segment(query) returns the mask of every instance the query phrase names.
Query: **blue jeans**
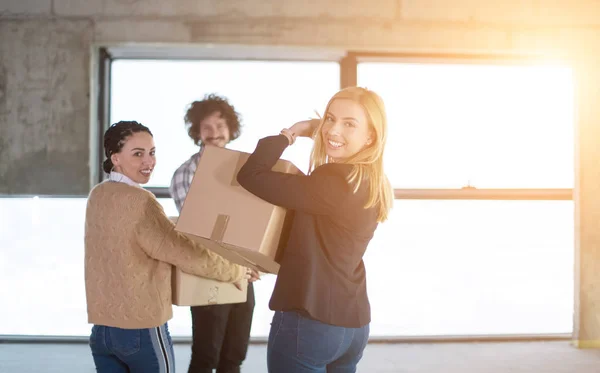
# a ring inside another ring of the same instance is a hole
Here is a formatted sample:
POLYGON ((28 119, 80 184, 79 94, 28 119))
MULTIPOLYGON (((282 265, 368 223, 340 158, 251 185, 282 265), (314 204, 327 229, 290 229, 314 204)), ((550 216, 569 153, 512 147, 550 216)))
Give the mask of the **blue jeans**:
POLYGON ((369 325, 359 328, 346 328, 325 324, 305 317, 295 312, 285 312, 277 311, 274 315, 269 337, 267 355, 268 373, 306 373, 310 372, 327 373, 354 373, 368 341, 369 331, 369 325))
POLYGON ((158 327, 146 329, 126 329, 97 325, 93 326, 90 338, 90 345, 97 373, 175 373, 175 367, 174 352, 171 338, 169 334, 167 324, 158 327))

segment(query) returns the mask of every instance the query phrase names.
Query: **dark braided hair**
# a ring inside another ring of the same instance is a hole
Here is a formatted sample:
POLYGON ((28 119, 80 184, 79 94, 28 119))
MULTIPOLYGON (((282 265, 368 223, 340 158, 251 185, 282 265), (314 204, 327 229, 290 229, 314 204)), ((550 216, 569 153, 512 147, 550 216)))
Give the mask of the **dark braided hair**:
POLYGON ((153 136, 150 130, 145 126, 135 121, 121 121, 111 125, 105 133, 104 136, 104 152, 107 159, 103 162, 103 168, 104 172, 109 173, 111 172, 114 166, 111 159, 111 155, 121 151, 128 137, 139 132, 146 132, 152 136, 153 136))
POLYGON ((190 137, 196 145, 200 145, 201 140, 200 131, 200 123, 207 117, 218 111, 222 118, 226 121, 230 134, 230 142, 236 139, 240 136, 241 130, 241 118, 240 114, 236 112, 234 106, 230 104, 226 98, 215 94, 207 94, 202 101, 195 101, 190 104, 184 117, 184 121, 190 137))

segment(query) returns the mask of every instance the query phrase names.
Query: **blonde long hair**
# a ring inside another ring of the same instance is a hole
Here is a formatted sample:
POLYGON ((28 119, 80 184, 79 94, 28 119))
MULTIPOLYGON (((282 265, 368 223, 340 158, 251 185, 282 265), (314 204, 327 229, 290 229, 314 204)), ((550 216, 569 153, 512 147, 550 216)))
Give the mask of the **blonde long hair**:
POLYGON ((378 222, 384 222, 387 218, 393 202, 392 189, 383 167, 383 154, 387 138, 387 120, 383 101, 375 92, 359 87, 348 87, 337 92, 330 100, 314 134, 314 144, 311 154, 309 168, 311 172, 316 168, 328 162, 324 141, 321 132, 326 117, 332 102, 337 99, 349 99, 359 104, 364 110, 368 120, 370 129, 374 134, 372 143, 351 157, 340 162, 354 165, 348 177, 348 182, 353 185, 356 194, 363 180, 369 180, 369 197, 364 208, 378 207, 378 222))

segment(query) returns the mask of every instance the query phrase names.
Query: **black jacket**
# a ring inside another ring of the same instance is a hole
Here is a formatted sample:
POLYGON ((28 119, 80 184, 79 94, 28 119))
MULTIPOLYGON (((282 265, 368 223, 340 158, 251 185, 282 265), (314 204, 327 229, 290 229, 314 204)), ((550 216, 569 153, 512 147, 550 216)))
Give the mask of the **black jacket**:
POLYGON ((373 208, 364 209, 368 196, 367 180, 355 194, 353 188, 346 180, 353 166, 344 164, 325 164, 315 169, 309 176, 287 174, 270 171, 288 145, 288 139, 283 135, 261 138, 254 152, 239 172, 237 178, 240 185, 258 197, 273 204, 294 210, 295 214, 288 241, 280 261, 281 266, 270 303, 270 309, 280 311, 297 311, 309 317, 327 324, 352 328, 362 327, 370 322, 370 305, 367 297, 365 268, 362 258, 377 226, 377 210, 373 208))

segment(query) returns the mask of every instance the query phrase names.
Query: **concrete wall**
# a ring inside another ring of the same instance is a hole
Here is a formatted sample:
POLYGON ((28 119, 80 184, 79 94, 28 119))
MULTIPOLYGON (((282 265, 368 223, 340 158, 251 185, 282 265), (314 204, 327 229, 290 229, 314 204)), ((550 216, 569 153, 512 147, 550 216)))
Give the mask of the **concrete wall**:
POLYGON ((596 1, 531 1, 517 0, 498 2, 475 0, 381 0, 372 2, 364 0, 296 1, 247 0, 243 1, 191 0, 1 0, 0 5, 0 158, 0 193, 85 194, 89 188, 89 65, 91 45, 107 42, 198 43, 203 42, 271 45, 340 47, 351 49, 444 52, 541 52, 558 55, 584 40, 597 40, 600 24, 600 3, 596 1))
POLYGON ((577 69, 579 106, 576 202, 577 295, 575 321, 575 337, 582 345, 600 343, 600 321, 597 316, 600 299, 600 237, 600 169, 597 150, 600 145, 600 2, 589 0, 507 0, 503 1, 467 0, 307 0, 303 1, 273 0, 1 0, 0 5, 0 193, 50 193, 85 194, 89 188, 89 140, 90 48, 92 44, 131 42, 160 43, 233 43, 238 44, 339 47, 357 50, 391 51, 536 53, 569 59, 577 69))
POLYGON ((93 36, 92 21, 83 19, 70 21, 48 20, 0 20, 0 193, 37 193, 41 194, 64 193, 84 193, 89 186, 88 166, 87 162, 89 149, 88 135, 89 127, 89 51, 93 36))

